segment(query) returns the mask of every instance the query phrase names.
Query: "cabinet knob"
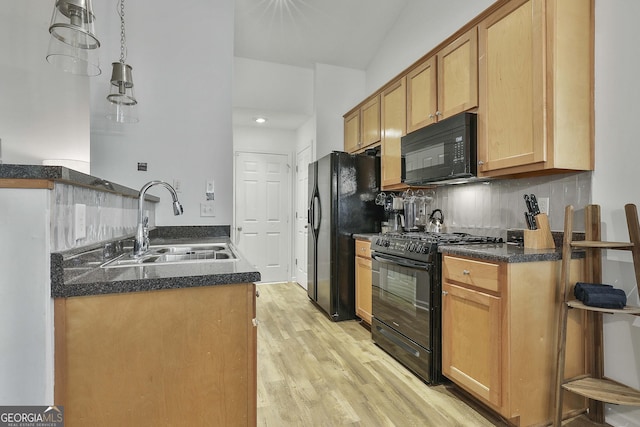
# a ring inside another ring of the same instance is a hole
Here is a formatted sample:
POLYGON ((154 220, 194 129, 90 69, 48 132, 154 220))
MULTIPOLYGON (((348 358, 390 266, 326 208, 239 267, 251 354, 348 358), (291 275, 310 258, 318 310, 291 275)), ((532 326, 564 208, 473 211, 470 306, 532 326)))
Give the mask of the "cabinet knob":
POLYGON ((443 114, 439 111, 436 111, 436 116, 440 116, 443 114))
POLYGON ((259 290, 256 290, 256 297, 260 297, 260 293, 259 290))
POLYGON ((442 295, 446 296, 447 294, 448 296, 448 291, 442 291, 442 295))
POLYGON ((470 271, 465 269, 464 271, 463 269, 463 275, 470 275, 470 271))
POLYGON ((429 119, 434 119, 435 117, 435 115, 433 114, 429 114, 429 119))
POLYGON ((484 166, 484 161, 480 160, 478 160, 478 165, 482 166, 483 164, 484 166))

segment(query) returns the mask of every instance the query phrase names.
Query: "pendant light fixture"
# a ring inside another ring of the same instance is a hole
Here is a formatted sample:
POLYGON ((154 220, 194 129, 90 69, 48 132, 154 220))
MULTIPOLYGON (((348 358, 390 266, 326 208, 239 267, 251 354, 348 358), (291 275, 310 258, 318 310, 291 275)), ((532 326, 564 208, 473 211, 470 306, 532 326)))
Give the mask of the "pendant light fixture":
POLYGON ((91 0, 56 0, 49 30, 51 37, 49 47, 46 58, 49 63, 64 71, 74 74, 92 76, 99 75, 101 71, 99 65, 97 50, 101 45, 95 34, 94 29, 95 16, 92 9, 91 0))
POLYGON ((134 95, 132 73, 132 67, 125 63, 126 53, 126 43, 124 13, 124 0, 119 0, 119 14, 121 23, 120 46, 120 61, 112 63, 112 73, 110 83, 111 92, 107 97, 109 104, 109 112, 106 116, 110 119, 122 123, 134 123, 138 122, 137 107, 137 101, 134 95))

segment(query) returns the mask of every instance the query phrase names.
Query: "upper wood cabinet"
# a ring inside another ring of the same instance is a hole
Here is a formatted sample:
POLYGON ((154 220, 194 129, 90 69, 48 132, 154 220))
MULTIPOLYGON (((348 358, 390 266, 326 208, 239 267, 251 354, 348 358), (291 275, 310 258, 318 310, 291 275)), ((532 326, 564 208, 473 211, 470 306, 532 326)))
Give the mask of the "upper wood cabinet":
POLYGON ((348 152, 356 152, 381 141, 380 114, 380 95, 378 94, 362 105, 356 110, 351 112, 344 116, 344 149, 348 152))
POLYGON ((411 132, 440 120, 470 109, 475 108, 478 104, 478 56, 477 27, 473 28, 467 32, 407 73, 407 132, 411 132))
POLYGON ((344 117, 344 150, 347 152, 354 152, 359 149, 360 141, 360 110, 356 110, 349 114, 344 117))
POLYGON ((478 31, 479 71, 478 146, 478 170, 480 176, 500 176, 531 172, 593 169, 593 68, 594 9, 593 0, 512 0, 480 22, 478 31))
POLYGON ((402 185, 401 180, 401 137, 406 134, 406 78, 402 77, 381 93, 381 129, 382 133, 381 152, 381 173, 382 189, 388 189, 394 186, 402 185))

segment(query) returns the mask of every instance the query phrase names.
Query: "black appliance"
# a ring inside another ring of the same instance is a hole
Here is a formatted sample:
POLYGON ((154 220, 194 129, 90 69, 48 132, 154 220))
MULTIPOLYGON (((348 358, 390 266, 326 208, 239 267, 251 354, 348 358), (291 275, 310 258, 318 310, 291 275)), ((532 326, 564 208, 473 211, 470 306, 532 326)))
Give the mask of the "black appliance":
POLYGON ((388 233, 372 239, 372 337, 375 343, 408 368, 424 381, 431 384, 437 384, 442 381, 441 353, 441 255, 437 251, 438 245, 450 245, 486 243, 500 243, 503 239, 458 233, 428 233, 411 232, 407 233, 388 233))
POLYGON ((473 178, 477 175, 477 143, 476 114, 470 113, 461 113, 410 133, 401 138, 401 148, 403 163, 403 172, 402 181, 411 185, 417 185, 435 182, 450 181, 473 178))
POLYGON ((380 225, 383 215, 382 207, 375 203, 376 196, 379 191, 380 157, 365 155, 354 155, 342 152, 334 152, 309 165, 309 198, 308 221, 309 225, 308 242, 308 281, 307 292, 310 299, 326 312, 333 321, 341 321, 355 318, 355 242, 351 236, 355 233, 375 233, 380 231, 380 225))

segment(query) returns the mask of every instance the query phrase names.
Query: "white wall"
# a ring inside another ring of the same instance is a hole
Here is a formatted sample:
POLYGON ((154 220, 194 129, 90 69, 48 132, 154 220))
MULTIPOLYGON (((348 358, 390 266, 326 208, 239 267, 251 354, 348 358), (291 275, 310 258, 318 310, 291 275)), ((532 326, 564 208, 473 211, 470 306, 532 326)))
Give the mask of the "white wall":
POLYGON ((249 59, 236 57, 234 61, 233 77, 234 81, 233 104, 234 108, 249 108, 253 109, 311 116, 313 112, 313 70, 304 68, 249 59))
MULTIPOLYGON (((596 76, 595 95, 596 117, 596 167, 593 176, 593 202, 601 205, 601 214, 604 222, 603 238, 616 241, 629 240, 623 204, 633 203, 640 207, 640 192, 638 188, 638 160, 640 156, 640 146, 638 142, 638 100, 640 96, 640 85, 637 75, 640 59, 637 41, 637 18, 640 14, 640 2, 633 0, 596 0, 596 76)), ((605 316, 605 374, 628 385, 640 388, 640 320, 623 316, 605 316)), ((640 305, 630 254, 609 251, 605 257, 603 280, 625 290, 630 304, 640 305)), ((620 406, 607 406, 607 422, 615 426, 640 426, 640 409, 620 406)))
POLYGON ((0 218, 0 334, 0 405, 53 405, 54 365, 53 302, 51 298, 49 248, 51 190, 1 189, 0 194, 0 204, 2 211, 0 218))
POLYGON ((0 138, 2 142, 2 161, 6 163, 27 164, 39 164, 46 159, 67 159, 79 161, 78 171, 87 172, 90 154, 89 135, 89 78, 60 72, 45 60, 50 38, 48 31, 54 2, 44 2, 40 0, 22 0, 10 2, 3 2, 0 17, 0 100, 0 138))
POLYGON ((364 79, 365 75, 363 71, 322 64, 316 64, 314 90, 315 96, 314 100, 316 125, 316 158, 320 158, 335 150, 344 151, 344 126, 343 115, 360 102, 368 95, 365 91, 364 79))
POLYGON ((233 132, 234 152, 242 151, 247 152, 268 153, 294 155, 296 144, 296 130, 262 128, 245 126, 235 126, 233 132))
MULTIPOLYGON (((139 102, 140 123, 116 126, 104 118, 111 66, 103 66, 103 75, 91 81, 92 111, 91 148, 91 174, 134 188, 139 188, 148 181, 158 179, 173 183, 175 179, 181 182, 182 191, 179 195, 185 211, 183 216, 173 217, 170 193, 156 187, 148 192, 161 198, 156 214, 157 225, 197 225, 230 224, 232 220, 233 145, 231 116, 232 96, 234 1, 230 0, 210 2, 187 0, 180 2, 180 8, 160 7, 152 0, 125 3, 125 9, 128 56, 126 62, 132 66, 135 94, 139 102), (199 217, 199 204, 205 201, 205 186, 208 179, 215 180, 215 217, 199 217), (148 172, 137 172, 137 162, 148 162, 148 172)), ((113 2, 94 2, 94 12, 103 25, 120 25, 113 2)), ((101 64, 108 64, 119 59, 119 40, 105 39, 101 51, 101 64)))

